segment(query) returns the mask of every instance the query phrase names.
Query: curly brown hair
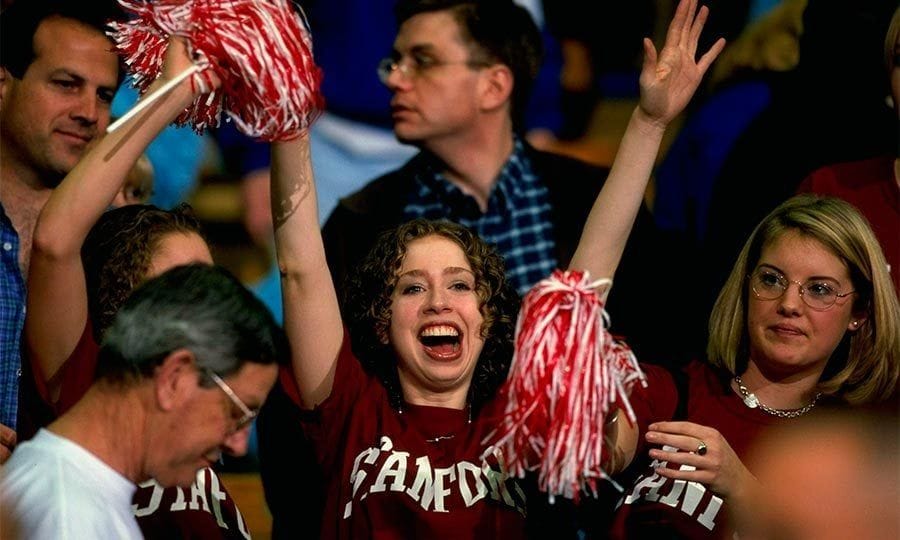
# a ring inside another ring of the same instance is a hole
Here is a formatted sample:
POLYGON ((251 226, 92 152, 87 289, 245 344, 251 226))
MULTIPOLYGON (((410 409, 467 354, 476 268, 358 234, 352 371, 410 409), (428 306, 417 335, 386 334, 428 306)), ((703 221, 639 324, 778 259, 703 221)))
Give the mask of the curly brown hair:
POLYGON ((152 257, 163 237, 173 233, 196 234, 202 236, 199 222, 188 204, 182 204, 170 211, 163 210, 153 205, 130 205, 106 212, 91 229, 82 247, 81 256, 85 273, 89 315, 93 328, 94 336, 98 343, 123 303, 137 285, 143 282, 150 267, 152 257))
POLYGON ((383 233, 362 263, 349 277, 344 297, 343 308, 354 352, 366 370, 380 379, 388 391, 393 406, 399 407, 401 399, 396 357, 387 339, 391 316, 391 297, 397 282, 397 276, 410 243, 414 240, 433 235, 444 237, 456 243, 463 251, 475 275, 475 289, 480 301, 480 310, 484 320, 481 330, 485 343, 475 369, 469 393, 469 403, 475 411, 494 396, 507 375, 512 357, 516 315, 519 307, 519 297, 506 278, 505 267, 502 257, 476 234, 462 226, 451 222, 416 219, 383 233))

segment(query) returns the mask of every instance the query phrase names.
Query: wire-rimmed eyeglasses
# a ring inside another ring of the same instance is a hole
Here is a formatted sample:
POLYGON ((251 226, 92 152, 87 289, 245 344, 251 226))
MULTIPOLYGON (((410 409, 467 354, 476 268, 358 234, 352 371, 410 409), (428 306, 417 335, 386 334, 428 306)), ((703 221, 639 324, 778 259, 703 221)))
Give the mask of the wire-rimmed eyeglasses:
POLYGON ((232 432, 236 432, 242 429, 258 416, 260 410, 256 409, 251 409, 241 400, 227 383, 217 374, 207 369, 206 371, 210 377, 216 384, 230 399, 235 406, 242 412, 243 416, 239 418, 232 432))
POLYGON ((838 299, 853 294, 857 291, 851 291, 844 293, 840 293, 840 284, 835 280, 828 278, 811 279, 804 283, 788 279, 783 275, 769 268, 759 268, 752 274, 748 276, 752 290, 757 298, 761 300, 774 300, 782 297, 793 282, 799 286, 799 294, 806 305, 817 310, 826 310, 832 307, 838 299))
POLYGON ((455 65, 466 65, 473 68, 486 67, 491 64, 481 61, 470 60, 456 61, 443 61, 434 59, 428 56, 420 55, 413 55, 411 56, 399 58, 395 57, 387 57, 382 59, 377 66, 377 73, 379 78, 382 83, 387 84, 390 75, 396 71, 411 79, 418 78, 428 71, 442 66, 455 65))

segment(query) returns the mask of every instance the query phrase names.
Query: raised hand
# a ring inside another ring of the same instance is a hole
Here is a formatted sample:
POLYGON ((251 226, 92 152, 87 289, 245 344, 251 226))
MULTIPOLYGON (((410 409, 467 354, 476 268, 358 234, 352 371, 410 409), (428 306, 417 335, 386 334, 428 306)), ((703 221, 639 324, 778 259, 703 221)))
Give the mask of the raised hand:
POLYGON ((648 38, 644 39, 645 56, 640 77, 641 96, 639 109, 650 121, 665 126, 683 110, 693 95, 708 68, 725 46, 725 40, 721 38, 697 61, 696 57, 698 41, 709 12, 705 5, 696 11, 697 0, 681 0, 670 24, 662 51, 658 55, 654 45, 648 38))
POLYGON ((177 36, 170 36, 162 68, 162 79, 171 80, 194 65, 202 69, 191 77, 191 86, 194 97, 211 92, 221 86, 221 80, 214 72, 205 56, 198 51, 191 53, 187 39, 177 36))

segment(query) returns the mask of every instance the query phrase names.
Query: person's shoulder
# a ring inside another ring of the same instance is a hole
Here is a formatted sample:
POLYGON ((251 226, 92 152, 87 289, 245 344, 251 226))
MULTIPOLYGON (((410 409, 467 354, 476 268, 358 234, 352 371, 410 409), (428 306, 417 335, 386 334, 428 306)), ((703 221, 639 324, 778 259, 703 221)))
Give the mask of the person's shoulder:
POLYGON ((368 214, 383 210, 386 206, 391 207, 392 203, 401 204, 402 197, 413 189, 414 172, 416 165, 416 158, 414 157, 401 167, 385 173, 366 183, 363 187, 347 196, 340 199, 333 215, 339 211, 348 211, 355 214, 368 214))
POLYGON ((889 154, 860 160, 843 162, 826 165, 815 170, 803 181, 798 189, 798 193, 817 193, 825 195, 839 195, 843 189, 851 189, 858 186, 871 183, 879 183, 886 180, 893 180, 894 172, 894 157, 889 154))
MULTIPOLYGON (((723 368, 714 366, 706 361, 694 359, 683 368, 692 389, 700 389, 705 393, 717 395, 729 392, 728 386, 731 376, 723 368)), ((695 390, 690 390, 693 394, 695 390)))
POLYGON ((647 382, 647 387, 654 387, 660 385, 665 385, 669 386, 674 385, 674 382, 672 372, 678 368, 651 363, 641 362, 640 367, 644 374, 647 382))
POLYGON ((608 168, 602 167, 568 156, 536 149, 526 144, 525 152, 528 157, 533 172, 548 190, 552 203, 566 208, 577 207, 584 207, 579 210, 573 210, 573 215, 586 217, 586 213, 591 207, 595 198, 604 184, 609 172, 608 168))
POLYGON ((526 143, 525 152, 531 162, 534 172, 547 182, 578 181, 589 180, 594 183, 605 179, 609 172, 609 168, 600 166, 583 161, 579 159, 561 154, 536 149, 526 143))

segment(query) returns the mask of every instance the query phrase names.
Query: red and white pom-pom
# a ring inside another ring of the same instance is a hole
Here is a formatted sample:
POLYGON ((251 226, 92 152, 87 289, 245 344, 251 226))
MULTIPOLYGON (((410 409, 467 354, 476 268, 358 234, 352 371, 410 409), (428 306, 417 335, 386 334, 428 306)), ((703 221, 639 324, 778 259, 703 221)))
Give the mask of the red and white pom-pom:
POLYGON ((587 272, 555 271, 551 276, 534 286, 524 299, 516 329, 515 354, 508 379, 503 389, 509 399, 505 415, 498 430, 495 444, 501 448, 510 474, 521 477, 528 471, 539 470, 538 487, 549 494, 551 501, 557 494, 577 500, 584 489, 596 494, 597 480, 610 477, 603 470, 605 455, 603 432, 606 416, 611 409, 622 408, 632 423, 636 419, 627 398, 631 388, 638 381, 644 384, 644 376, 628 346, 614 340, 607 330, 609 320, 597 288, 612 282, 605 280, 592 283, 587 272))
MULTIPOLYGON (((169 35, 186 37, 192 54, 223 82, 218 90, 198 97, 175 121, 181 125, 191 123, 198 132, 218 125, 223 111, 246 135, 268 141, 293 139, 309 127, 324 106, 324 100, 319 90, 321 71, 314 63, 310 35, 305 23, 287 0, 119 0, 120 4, 135 17, 127 22, 113 23, 111 35, 133 76, 135 86, 143 93, 160 74, 169 35)), ((194 76, 194 84, 203 84, 202 73, 194 76)))

